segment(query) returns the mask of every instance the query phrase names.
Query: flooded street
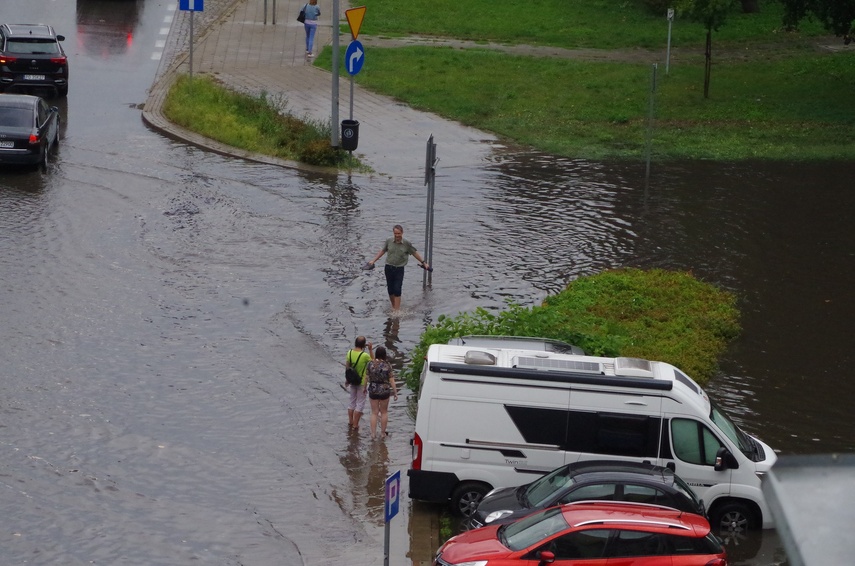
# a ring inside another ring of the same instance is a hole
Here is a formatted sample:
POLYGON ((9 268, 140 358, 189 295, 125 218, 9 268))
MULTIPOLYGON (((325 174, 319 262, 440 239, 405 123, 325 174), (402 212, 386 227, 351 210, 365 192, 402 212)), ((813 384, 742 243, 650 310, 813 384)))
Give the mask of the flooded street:
MULTIPOLYGON (((157 51, 168 10, 159 4, 138 2, 116 33, 93 10, 104 3, 79 0, 53 15, 64 27, 74 80, 67 100, 56 101, 64 122, 62 145, 48 172, 0 170, 0 506, 0 564, 319 565, 339 562, 367 566, 383 562, 383 481, 401 470, 405 494, 413 400, 391 403, 389 440, 372 443, 364 426, 359 436, 347 432, 346 397, 338 387, 345 353, 358 333, 388 348, 400 369, 424 328, 441 316, 482 307, 499 310, 509 301, 532 306, 578 277, 621 266, 686 270, 738 294, 745 327, 708 391, 745 427, 784 454, 855 450, 851 337, 855 251, 852 164, 698 163, 655 164, 647 185, 643 163, 588 163, 510 149, 491 156, 481 169, 443 167, 443 140, 438 138, 433 287, 422 290, 422 272, 411 266, 405 278, 402 317, 390 317, 382 270, 361 271, 398 222, 421 249, 425 219, 424 155, 399 156, 413 173, 394 177, 309 174, 220 156, 166 139, 142 126, 139 109, 158 66, 157 51)), ((392 522, 391 565, 425 565, 436 549, 437 509, 402 499, 401 513, 392 522)), ((734 565, 785 564, 776 532, 763 532, 730 549, 734 565)), ((37 20, 40 2, 11 0, 16 19, 37 20)))

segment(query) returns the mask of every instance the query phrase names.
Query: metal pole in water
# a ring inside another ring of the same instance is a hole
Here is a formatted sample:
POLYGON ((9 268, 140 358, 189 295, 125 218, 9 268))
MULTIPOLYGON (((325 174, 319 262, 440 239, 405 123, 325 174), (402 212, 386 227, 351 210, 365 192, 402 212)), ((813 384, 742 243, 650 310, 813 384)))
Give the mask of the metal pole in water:
MULTIPOLYGON (((436 145, 434 142, 433 134, 431 134, 427 142, 426 148, 425 171, 425 184, 428 188, 427 195, 425 227, 425 239, 424 258, 428 263, 433 263, 433 237, 434 215, 435 187, 435 174, 436 164, 438 160, 436 157, 436 145)), ((432 283, 432 273, 425 269, 423 275, 423 289, 432 283)))

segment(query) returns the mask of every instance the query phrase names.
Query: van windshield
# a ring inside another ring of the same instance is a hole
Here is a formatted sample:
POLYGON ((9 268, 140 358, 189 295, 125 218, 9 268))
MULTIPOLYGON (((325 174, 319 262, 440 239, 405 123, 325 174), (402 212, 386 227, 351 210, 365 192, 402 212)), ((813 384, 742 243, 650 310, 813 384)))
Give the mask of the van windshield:
POLYGON ((715 402, 711 401, 711 407, 710 418, 729 439, 738 446, 741 452, 742 452, 753 461, 756 461, 754 444, 750 439, 730 418, 715 402))

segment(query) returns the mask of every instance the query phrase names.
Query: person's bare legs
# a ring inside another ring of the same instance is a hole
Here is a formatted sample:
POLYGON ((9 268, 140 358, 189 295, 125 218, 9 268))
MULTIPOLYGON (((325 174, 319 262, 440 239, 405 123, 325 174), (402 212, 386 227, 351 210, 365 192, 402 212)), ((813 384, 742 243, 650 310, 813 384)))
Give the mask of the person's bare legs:
POLYGON ((353 411, 353 414, 351 418, 351 427, 354 429, 358 429, 360 420, 363 414, 362 412, 357 411, 353 411))
POLYGON ((381 412, 381 438, 387 436, 387 431, 386 433, 388 418, 388 412, 389 398, 385 398, 387 399, 379 400, 378 406, 381 412))
POLYGON ((380 400, 376 399, 370 399, 371 405, 370 430, 371 438, 376 438, 377 416, 379 409, 380 400))
POLYGON ((394 311, 400 310, 401 298, 401 296, 398 296, 390 295, 390 299, 392 307, 394 311))

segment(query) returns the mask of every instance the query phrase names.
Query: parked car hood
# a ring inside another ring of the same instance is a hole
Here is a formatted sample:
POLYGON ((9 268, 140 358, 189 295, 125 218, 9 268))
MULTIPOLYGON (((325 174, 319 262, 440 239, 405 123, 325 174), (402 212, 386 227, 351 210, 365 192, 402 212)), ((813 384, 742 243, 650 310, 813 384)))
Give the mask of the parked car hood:
POLYGON ((441 549, 442 556, 445 561, 455 564, 462 563, 475 559, 482 560, 497 559, 506 556, 512 552, 511 550, 500 543, 497 536, 498 526, 489 526, 468 531, 449 539, 441 549))
MULTIPOLYGON (((477 518, 483 523, 487 516, 494 511, 508 510, 515 513, 523 508, 523 504, 519 499, 521 495, 522 487, 508 487, 495 490, 480 502, 476 511, 477 518)), ((515 518, 512 514, 509 519, 494 524, 499 524, 506 522, 515 518)))

